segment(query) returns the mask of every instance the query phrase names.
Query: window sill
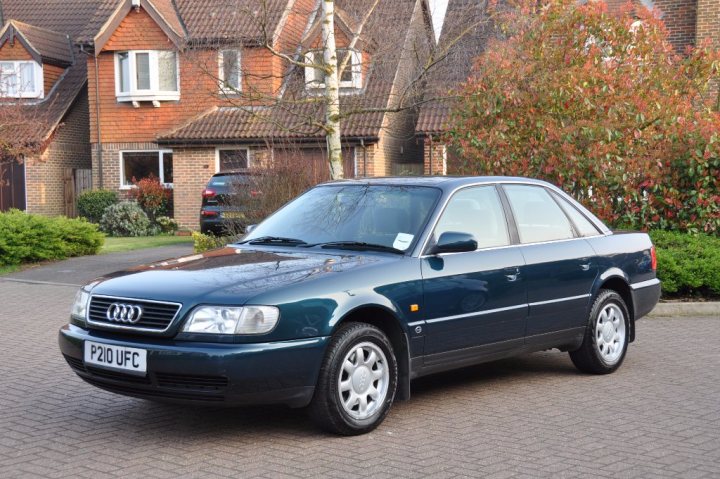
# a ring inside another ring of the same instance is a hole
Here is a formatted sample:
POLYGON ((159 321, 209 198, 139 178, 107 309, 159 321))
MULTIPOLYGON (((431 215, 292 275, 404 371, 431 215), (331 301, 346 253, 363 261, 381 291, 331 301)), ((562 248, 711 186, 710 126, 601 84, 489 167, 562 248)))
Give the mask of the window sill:
POLYGON ((219 94, 226 96, 237 97, 242 95, 242 90, 238 88, 239 89, 235 89, 229 88, 231 89, 221 89, 219 90, 219 94))
POLYGON ((176 101, 180 100, 180 93, 159 93, 155 92, 153 93, 143 93, 121 94, 117 94, 116 97, 118 102, 140 102, 163 101, 176 101))
POLYGON ((7 100, 40 100, 44 99, 44 95, 41 93, 24 93, 20 95, 0 95, 0 99, 7 100))
MULTIPOLYGON (((121 185, 119 188, 120 191, 129 191, 137 189, 137 185, 121 185)), ((165 188, 169 189, 173 189, 174 187, 173 183, 164 183, 161 185, 165 188)))

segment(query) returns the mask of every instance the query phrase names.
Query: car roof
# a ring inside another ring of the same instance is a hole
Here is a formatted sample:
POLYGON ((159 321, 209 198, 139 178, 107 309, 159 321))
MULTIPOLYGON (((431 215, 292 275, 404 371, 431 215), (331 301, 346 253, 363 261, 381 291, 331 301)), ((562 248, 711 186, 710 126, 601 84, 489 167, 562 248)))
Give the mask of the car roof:
POLYGON ((486 183, 490 184, 497 183, 520 183, 554 187, 551 184, 541 180, 523 177, 495 176, 419 176, 417 177, 380 177, 340 180, 324 183, 320 186, 341 184, 356 185, 382 185, 405 186, 432 186, 446 190, 453 190, 461 186, 486 183))

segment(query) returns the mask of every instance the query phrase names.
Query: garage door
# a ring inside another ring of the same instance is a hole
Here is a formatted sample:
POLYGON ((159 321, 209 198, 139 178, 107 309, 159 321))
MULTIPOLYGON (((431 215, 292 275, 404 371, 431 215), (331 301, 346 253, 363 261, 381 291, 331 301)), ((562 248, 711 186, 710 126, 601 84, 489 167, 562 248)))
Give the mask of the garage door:
POLYGON ((26 208, 25 197, 25 165, 17 162, 13 161, 0 164, 0 211, 6 211, 12 208, 23 210, 26 208))

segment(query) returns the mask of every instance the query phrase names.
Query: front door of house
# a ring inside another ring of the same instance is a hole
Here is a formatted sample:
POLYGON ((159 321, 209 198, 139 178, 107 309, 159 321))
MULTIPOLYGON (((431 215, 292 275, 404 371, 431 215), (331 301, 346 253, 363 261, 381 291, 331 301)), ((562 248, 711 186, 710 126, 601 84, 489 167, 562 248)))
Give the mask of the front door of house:
POLYGON ((23 210, 26 208, 25 195, 25 168, 24 164, 14 161, 6 161, 0 160, 0 211, 6 211, 13 208, 23 210))

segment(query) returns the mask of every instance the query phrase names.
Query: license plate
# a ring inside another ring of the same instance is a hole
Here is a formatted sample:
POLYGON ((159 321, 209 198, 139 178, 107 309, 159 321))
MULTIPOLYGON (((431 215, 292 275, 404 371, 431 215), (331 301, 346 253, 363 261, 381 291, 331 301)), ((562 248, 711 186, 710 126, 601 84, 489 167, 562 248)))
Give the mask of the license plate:
POLYGON ((224 212, 223 214, 223 218, 233 219, 242 218, 243 216, 244 215, 240 212, 224 212))
POLYGON ((89 341, 85 341, 84 346, 84 362, 88 364, 110 369, 123 371, 137 375, 145 375, 147 370, 147 351, 142 349, 133 348, 97 343, 89 341))

